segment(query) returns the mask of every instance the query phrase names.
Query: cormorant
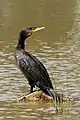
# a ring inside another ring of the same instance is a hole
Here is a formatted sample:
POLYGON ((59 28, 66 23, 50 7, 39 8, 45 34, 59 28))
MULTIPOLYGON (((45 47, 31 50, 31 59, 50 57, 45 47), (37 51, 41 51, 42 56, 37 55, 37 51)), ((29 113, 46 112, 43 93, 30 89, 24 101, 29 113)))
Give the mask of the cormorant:
POLYGON ((18 68, 20 69, 23 74, 28 80, 29 85, 31 86, 30 91, 31 92, 33 92, 33 88, 36 86, 41 89, 44 93, 54 98, 52 82, 51 81, 47 71, 43 64, 34 56, 32 55, 27 51, 25 51, 25 39, 29 37, 33 33, 40 30, 44 29, 44 27, 30 27, 22 30, 21 31, 19 35, 18 43, 15 51, 15 57, 18 68))

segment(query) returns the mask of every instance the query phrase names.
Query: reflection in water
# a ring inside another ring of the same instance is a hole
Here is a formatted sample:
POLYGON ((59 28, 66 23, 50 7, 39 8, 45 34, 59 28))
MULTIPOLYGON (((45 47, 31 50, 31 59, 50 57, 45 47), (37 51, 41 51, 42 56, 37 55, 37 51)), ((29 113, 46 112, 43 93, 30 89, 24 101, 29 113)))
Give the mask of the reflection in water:
POLYGON ((60 119, 62 120, 67 118, 70 119, 74 119, 74 115, 76 120, 80 117, 80 84, 79 80, 80 76, 80 46, 80 35, 79 30, 80 32, 79 24, 80 4, 79 0, 75 1, 76 0, 60 0, 62 1, 57 0, 53 1, 43 0, 34 0, 36 1, 29 0, 25 1, 27 0, 20 1, 22 0, 12 1, 6 0, 1 0, 0 3, 0 118, 1 120, 10 119, 17 119, 22 120, 29 119, 34 120, 32 119, 38 120, 36 119, 44 120, 49 119, 51 120, 56 119, 60 119), (27 42, 29 46, 28 47, 29 51, 43 62, 48 70, 49 73, 53 83, 54 87, 56 87, 58 92, 61 92, 67 96, 69 96, 73 102, 69 103, 65 103, 59 106, 58 107, 59 110, 57 116, 56 113, 55 105, 49 104, 44 103, 46 104, 41 103, 40 106, 38 103, 34 104, 22 103, 16 103, 15 100, 20 96, 25 93, 29 91, 27 81, 18 69, 15 64, 14 55, 14 49, 16 45, 17 41, 17 35, 20 30, 21 29, 25 27, 30 26, 29 25, 46 26, 46 30, 44 31, 39 32, 30 37, 30 38, 27 42))
MULTIPOLYGON (((4 118, 11 119, 13 118, 18 119, 27 119, 25 118, 29 119, 33 119, 31 120, 35 119, 33 120, 42 119, 50 119, 48 118, 52 119, 51 118, 53 119, 53 115, 55 119, 56 117, 55 113, 56 114, 59 115, 60 114, 64 114, 63 113, 62 109, 61 111, 60 109, 59 112, 59 114, 58 114, 56 112, 54 107, 52 107, 52 104, 47 104, 49 103, 45 104, 40 103, 40 105, 36 103, 29 103, 31 104, 27 103, 29 104, 25 103, 27 104, 23 103, 12 103, 4 102, 6 103, 2 102, 0 103, 5 105, 3 106, 5 107, 1 106, 0 110, 0 112, 1 110, 0 115, 2 114, 5 116, 1 118, 4 119, 4 118)), ((67 111, 66 115, 66 117, 68 113, 67 111)), ((64 107, 63 109, 65 110, 64 107)), ((62 116, 61 117, 62 119, 62 116)))

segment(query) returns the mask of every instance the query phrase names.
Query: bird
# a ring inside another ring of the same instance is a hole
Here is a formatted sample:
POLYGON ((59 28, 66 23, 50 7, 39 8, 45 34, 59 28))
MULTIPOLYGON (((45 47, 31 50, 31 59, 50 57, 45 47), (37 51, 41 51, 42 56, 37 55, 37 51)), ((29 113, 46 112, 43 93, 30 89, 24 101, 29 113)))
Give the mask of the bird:
POLYGON ((15 49, 15 57, 16 63, 18 67, 28 81, 28 82, 30 86, 30 93, 34 92, 33 91, 33 88, 35 88, 35 86, 39 88, 41 90, 47 95, 53 97, 54 100, 54 89, 48 73, 47 70, 40 60, 36 57, 32 55, 32 54, 27 51, 29 50, 25 50, 25 40, 34 33, 34 32, 39 31, 45 28, 46 27, 37 27, 33 26, 31 27, 30 27, 23 29, 20 31, 18 39, 18 43, 15 49))

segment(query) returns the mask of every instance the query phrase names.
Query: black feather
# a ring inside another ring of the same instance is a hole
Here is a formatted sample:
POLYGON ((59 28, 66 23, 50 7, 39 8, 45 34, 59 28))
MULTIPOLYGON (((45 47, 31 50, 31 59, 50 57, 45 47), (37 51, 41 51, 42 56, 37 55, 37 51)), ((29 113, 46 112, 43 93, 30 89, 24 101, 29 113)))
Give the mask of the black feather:
POLYGON ((20 38, 22 37, 19 37, 19 41, 17 46, 15 54, 16 62, 18 67, 24 75, 28 80, 29 84, 31 87, 31 92, 33 91, 33 87, 35 87, 35 85, 40 88, 43 92, 50 96, 54 98, 53 92, 51 91, 53 91, 53 87, 49 76, 47 71, 43 64, 34 56, 32 55, 28 52, 24 50, 25 45, 24 44, 25 40, 24 39, 22 39, 26 37, 20 38), (21 44, 22 42, 23 46, 21 44))

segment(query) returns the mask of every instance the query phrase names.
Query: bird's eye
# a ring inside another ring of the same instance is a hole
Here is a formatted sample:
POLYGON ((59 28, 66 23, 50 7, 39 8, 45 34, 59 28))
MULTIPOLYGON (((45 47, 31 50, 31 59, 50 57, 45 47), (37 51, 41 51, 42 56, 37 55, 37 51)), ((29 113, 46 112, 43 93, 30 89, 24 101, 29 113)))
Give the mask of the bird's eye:
POLYGON ((26 33, 28 31, 25 29, 24 28, 23 33, 26 33))

